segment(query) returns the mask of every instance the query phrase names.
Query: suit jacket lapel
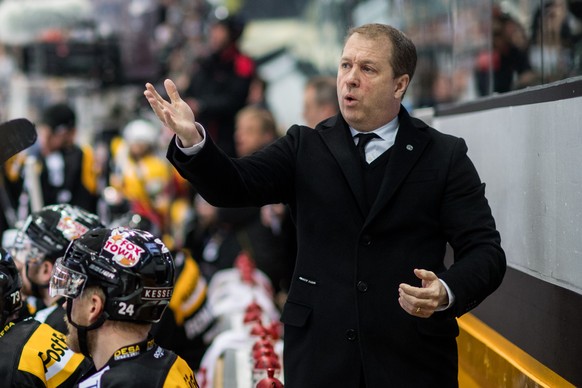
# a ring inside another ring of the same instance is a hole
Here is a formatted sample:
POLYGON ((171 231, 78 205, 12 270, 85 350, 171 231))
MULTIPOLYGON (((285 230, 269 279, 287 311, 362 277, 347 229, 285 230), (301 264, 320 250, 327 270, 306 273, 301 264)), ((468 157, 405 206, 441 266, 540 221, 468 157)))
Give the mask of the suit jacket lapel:
POLYGON ((353 141, 350 136, 348 124, 338 115, 320 124, 317 129, 321 135, 323 140, 338 163, 354 196, 354 199, 357 203, 362 216, 365 218, 367 209, 363 178, 361 170, 360 162, 354 148, 353 141))
POLYGON ((422 129, 428 126, 420 120, 410 118, 405 108, 401 107, 398 132, 393 146, 388 164, 376 199, 367 218, 366 224, 370 222, 388 202, 402 183, 413 167, 420 156, 421 156, 429 141, 429 137, 422 129))

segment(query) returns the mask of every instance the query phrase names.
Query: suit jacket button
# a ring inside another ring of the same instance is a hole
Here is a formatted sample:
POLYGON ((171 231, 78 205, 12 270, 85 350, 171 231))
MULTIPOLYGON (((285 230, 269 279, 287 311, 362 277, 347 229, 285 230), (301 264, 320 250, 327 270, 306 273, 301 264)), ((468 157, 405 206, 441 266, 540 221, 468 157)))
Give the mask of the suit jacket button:
POLYGON ((370 246, 372 243, 372 237, 369 235, 363 235, 360 241, 363 246, 370 246))
POLYGON ((367 283, 363 282, 364 281, 360 281, 357 283, 357 287, 358 291, 362 292, 366 292, 368 290, 368 286, 367 283))
POLYGON ((351 341, 355 341, 357 337, 357 333, 356 330, 352 329, 348 329, 345 334, 347 339, 347 340, 351 341))

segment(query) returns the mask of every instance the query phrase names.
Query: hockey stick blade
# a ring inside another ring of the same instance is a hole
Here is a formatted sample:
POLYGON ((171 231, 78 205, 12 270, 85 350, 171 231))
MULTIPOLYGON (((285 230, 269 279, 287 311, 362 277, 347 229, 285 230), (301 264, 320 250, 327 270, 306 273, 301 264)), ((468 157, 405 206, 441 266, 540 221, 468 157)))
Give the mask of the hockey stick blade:
POLYGON ((34 125, 28 120, 24 118, 18 118, 0 124, 0 165, 2 165, 6 160, 32 145, 37 140, 37 133, 34 125))

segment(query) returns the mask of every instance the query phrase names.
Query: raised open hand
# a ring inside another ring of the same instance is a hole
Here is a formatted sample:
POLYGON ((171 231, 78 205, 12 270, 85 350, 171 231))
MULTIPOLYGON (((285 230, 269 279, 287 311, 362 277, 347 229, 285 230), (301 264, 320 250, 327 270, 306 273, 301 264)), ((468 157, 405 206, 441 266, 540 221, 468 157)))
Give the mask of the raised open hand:
POLYGON ((147 83, 144 95, 148 101, 154 112, 164 125, 171 129, 179 138, 183 147, 189 147, 202 141, 202 136, 197 130, 193 111, 190 107, 180 96, 176 86, 169 78, 164 81, 164 86, 170 101, 164 100, 151 83, 147 83))

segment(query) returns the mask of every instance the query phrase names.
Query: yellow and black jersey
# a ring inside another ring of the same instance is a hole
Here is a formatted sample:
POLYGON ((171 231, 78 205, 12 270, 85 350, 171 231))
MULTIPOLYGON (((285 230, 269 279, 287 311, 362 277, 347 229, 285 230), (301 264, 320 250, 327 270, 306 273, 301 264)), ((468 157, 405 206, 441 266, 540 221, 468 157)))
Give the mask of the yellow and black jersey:
POLYGON ((38 309, 38 299, 32 296, 27 296, 23 301, 23 307, 18 312, 16 320, 21 321, 34 316, 34 315, 38 309))
POLYGON ((81 382, 78 388, 117 387, 146 387, 150 388, 163 387, 176 387, 199 388, 193 372, 184 360, 174 353, 155 344, 154 340, 151 338, 145 341, 118 349, 103 368, 81 382))
POLYGON ((24 308, 21 309, 18 314, 18 320, 22 320, 31 317, 42 323, 46 323, 54 329, 64 334, 68 334, 68 329, 64 319, 66 315, 65 309, 63 306, 65 301, 64 297, 58 300, 50 306, 46 306, 42 300, 33 296, 28 296, 24 302, 24 308))
POLYGON ((97 182, 98 178, 94 160, 93 150, 89 145, 80 146, 75 144, 58 151, 46 157, 39 155, 35 150, 27 150, 13 157, 4 167, 4 171, 6 178, 5 184, 11 204, 15 206, 20 206, 22 201, 29 200, 30 193, 23 196, 23 192, 27 191, 27 186, 24 182, 27 156, 31 156, 34 161, 32 170, 40 185, 43 204, 47 205, 61 203, 67 203, 78 206, 92 213, 96 212, 99 197, 97 193, 97 182))
POLYGON ((48 325, 39 322, 33 319, 28 319, 17 323, 9 322, 0 333, 0 372, 1 380, 0 385, 8 387, 73 387, 82 376, 93 368, 92 362, 80 354, 75 353, 68 348, 63 334, 55 330, 48 325))
POLYGON ((191 368, 198 369, 200 362, 214 335, 214 329, 216 320, 207 301, 207 284, 205 279, 202 275, 199 266, 188 251, 184 249, 173 253, 176 269, 176 280, 171 300, 159 323, 153 326, 152 332, 157 342, 162 346, 175 352, 187 361, 191 368))
POLYGON ((134 205, 136 204, 145 211, 153 211, 159 218, 168 212, 169 202, 166 192, 171 182, 172 176, 172 171, 171 166, 167 160, 153 153, 143 156, 137 161, 129 155, 129 147, 122 139, 112 144, 113 165, 109 180, 110 185, 120 191, 129 202, 134 205))
POLYGON ((66 335, 68 332, 67 326, 64 319, 66 315, 65 309, 63 306, 64 300, 62 300, 50 306, 39 306, 39 308, 34 314, 34 319, 42 323, 46 323, 47 324, 56 330, 66 335))

